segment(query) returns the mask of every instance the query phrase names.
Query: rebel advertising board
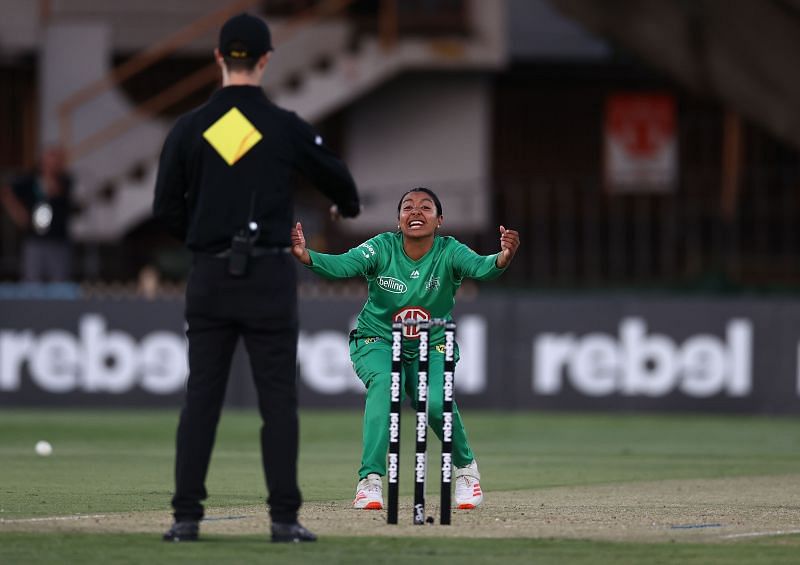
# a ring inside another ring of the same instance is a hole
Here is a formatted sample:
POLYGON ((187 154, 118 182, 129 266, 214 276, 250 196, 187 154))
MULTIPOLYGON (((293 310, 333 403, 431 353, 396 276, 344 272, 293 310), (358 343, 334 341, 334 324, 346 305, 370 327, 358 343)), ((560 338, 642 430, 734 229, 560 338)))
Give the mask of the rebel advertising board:
MULTIPOLYGON (((800 307, 791 300, 744 300, 709 298, 577 297, 531 295, 527 297, 486 294, 459 304, 454 312, 460 358, 455 373, 455 398, 460 405, 498 409, 713 411, 765 413, 800 413, 800 325, 795 322, 800 307)), ((180 404, 188 372, 183 305, 180 301, 29 300, 0 302, 0 406, 155 406, 180 404)), ((349 358, 348 335, 362 302, 353 298, 302 299, 297 371, 301 405, 308 407, 357 407, 363 404, 364 386, 355 375, 349 358)), ((229 405, 254 406, 256 402, 245 351, 240 347, 233 361, 226 399, 229 405)))

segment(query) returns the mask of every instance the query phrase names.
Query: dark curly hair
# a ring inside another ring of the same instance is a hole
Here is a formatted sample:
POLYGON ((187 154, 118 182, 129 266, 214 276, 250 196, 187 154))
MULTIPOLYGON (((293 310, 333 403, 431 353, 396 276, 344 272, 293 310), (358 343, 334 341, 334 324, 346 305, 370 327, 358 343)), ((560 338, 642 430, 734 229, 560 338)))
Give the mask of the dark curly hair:
POLYGON ((410 190, 409 190, 403 194, 399 202, 397 207, 398 217, 399 217, 402 204, 403 201, 408 194, 416 192, 423 192, 430 196, 434 203, 436 208, 437 216, 443 216, 443 211, 441 203, 437 195, 430 189, 426 187, 416 187, 410 190))

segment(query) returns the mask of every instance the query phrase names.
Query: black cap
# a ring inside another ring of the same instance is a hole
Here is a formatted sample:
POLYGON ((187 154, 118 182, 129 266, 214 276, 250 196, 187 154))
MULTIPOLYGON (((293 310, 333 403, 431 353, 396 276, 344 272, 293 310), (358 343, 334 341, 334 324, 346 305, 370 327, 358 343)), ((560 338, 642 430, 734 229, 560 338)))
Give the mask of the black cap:
POLYGON ((218 49, 223 56, 238 59, 245 59, 258 58, 272 50, 271 35, 268 26, 262 19, 246 13, 242 13, 227 20, 220 29, 218 49))

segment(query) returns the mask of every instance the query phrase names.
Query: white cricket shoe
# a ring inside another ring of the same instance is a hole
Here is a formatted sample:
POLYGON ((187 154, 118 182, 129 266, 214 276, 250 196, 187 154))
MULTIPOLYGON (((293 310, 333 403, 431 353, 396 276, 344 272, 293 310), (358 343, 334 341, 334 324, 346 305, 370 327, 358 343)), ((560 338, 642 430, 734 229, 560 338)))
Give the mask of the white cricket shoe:
POLYGON ((358 509, 375 510, 379 510, 383 509, 382 482, 380 475, 372 473, 365 478, 359 481, 357 486, 355 498, 353 502, 353 508, 358 509))
POLYGON ((473 509, 481 504, 483 500, 483 494, 479 483, 480 477, 476 461, 474 459, 470 464, 464 467, 457 468, 455 472, 455 500, 457 509, 473 509))

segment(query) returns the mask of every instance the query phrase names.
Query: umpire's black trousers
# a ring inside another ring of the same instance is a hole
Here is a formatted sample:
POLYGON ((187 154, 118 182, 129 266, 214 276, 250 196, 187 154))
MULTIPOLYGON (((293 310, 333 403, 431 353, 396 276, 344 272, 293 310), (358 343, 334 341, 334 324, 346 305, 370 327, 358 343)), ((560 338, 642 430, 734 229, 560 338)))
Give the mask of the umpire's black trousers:
POLYGON ((178 427, 175 476, 176 488, 172 502, 175 520, 200 520, 204 514, 201 501, 207 497, 205 482, 235 347, 241 335, 249 356, 262 419, 261 438, 262 461, 269 495, 267 501, 273 522, 295 522, 302 498, 297 483, 298 429, 296 379, 297 311, 296 276, 294 260, 289 253, 277 253, 251 258, 248 276, 233 279, 227 272, 227 260, 196 253, 186 290, 186 307, 189 371, 185 400, 178 427))

